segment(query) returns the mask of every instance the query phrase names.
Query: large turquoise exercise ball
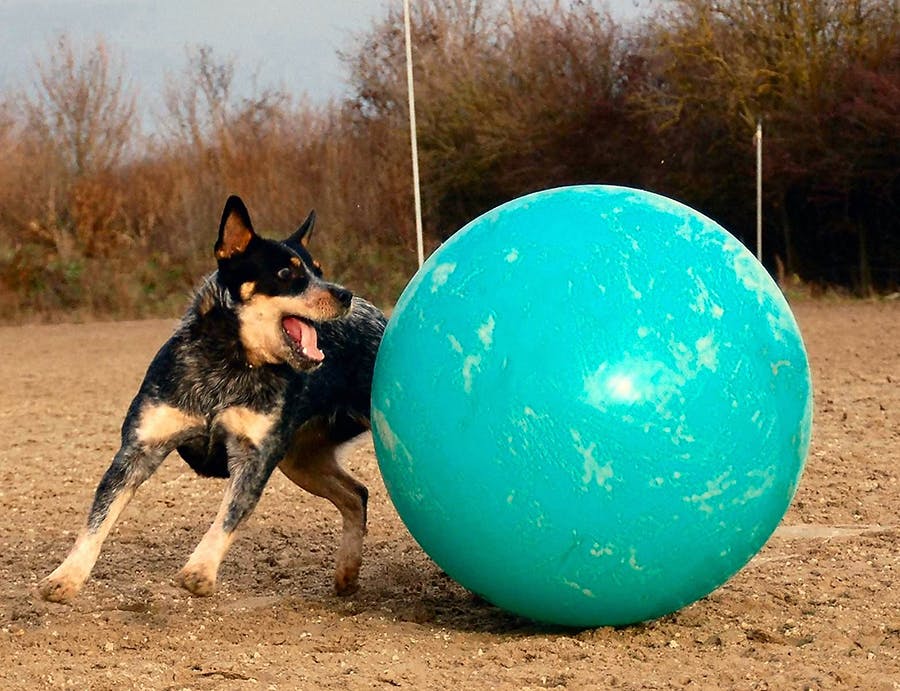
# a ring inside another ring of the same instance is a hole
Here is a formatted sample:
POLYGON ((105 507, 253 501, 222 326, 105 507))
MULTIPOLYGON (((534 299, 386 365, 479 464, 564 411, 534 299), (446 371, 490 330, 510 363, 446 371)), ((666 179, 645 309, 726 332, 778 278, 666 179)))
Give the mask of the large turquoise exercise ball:
POLYGON ((509 202, 471 221, 433 254, 405 289, 388 324, 377 359, 372 396, 372 422, 377 455, 386 486, 401 518, 426 553, 457 582, 498 606, 534 620, 569 626, 621 625, 659 617, 703 597, 736 573, 763 545, 782 518, 797 487, 810 440, 812 401, 808 362, 797 325, 782 294, 755 258, 721 226, 685 205, 650 192, 612 186, 577 186, 542 191, 509 202))

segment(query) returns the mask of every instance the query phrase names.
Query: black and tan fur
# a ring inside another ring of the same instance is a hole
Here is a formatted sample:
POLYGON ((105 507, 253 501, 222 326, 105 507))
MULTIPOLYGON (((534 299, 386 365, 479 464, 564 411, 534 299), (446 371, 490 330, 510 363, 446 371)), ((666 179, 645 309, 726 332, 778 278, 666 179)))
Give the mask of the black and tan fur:
POLYGON ((275 466, 300 487, 331 501, 343 516, 343 534, 337 557, 335 588, 342 595, 356 590, 366 519, 367 489, 338 465, 336 447, 368 429, 372 370, 386 320, 378 309, 335 284, 327 283, 304 245, 314 222, 313 214, 286 242, 264 239, 254 232, 246 207, 237 196, 227 199, 215 248, 218 269, 204 280, 178 328, 154 358, 123 422, 121 446, 98 486, 84 529, 62 564, 38 584, 42 598, 62 602, 73 600, 90 574, 107 535, 139 486, 152 475, 169 453, 176 450, 198 474, 229 479, 217 516, 177 576, 178 583, 196 595, 208 595, 214 591, 218 569, 239 525, 251 514, 275 466))

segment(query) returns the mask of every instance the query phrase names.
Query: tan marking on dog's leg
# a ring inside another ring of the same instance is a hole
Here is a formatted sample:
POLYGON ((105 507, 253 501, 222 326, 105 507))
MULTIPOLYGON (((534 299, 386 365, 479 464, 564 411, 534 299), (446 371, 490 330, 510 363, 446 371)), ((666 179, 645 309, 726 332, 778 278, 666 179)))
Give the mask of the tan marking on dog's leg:
POLYGON ((194 550, 187 562, 176 577, 176 582, 193 594, 199 596, 208 596, 214 593, 219 566, 234 539, 234 531, 226 532, 223 526, 233 495, 233 481, 230 481, 214 521, 194 550))
POLYGON ((322 433, 321 428, 306 426, 296 434, 290 449, 278 467, 294 483, 313 494, 329 500, 341 512, 343 525, 342 539, 336 558, 335 587, 338 594, 345 595, 355 592, 358 588, 358 575, 361 567, 363 542, 366 531, 366 488, 342 468, 337 460, 336 447, 322 433))
POLYGON ((265 414, 256 412, 248 408, 240 406, 234 406, 223 411, 219 416, 217 421, 230 433, 239 438, 247 439, 253 446, 259 448, 275 424, 278 418, 277 413, 265 414))
POLYGON ((63 562, 50 574, 39 583, 38 590, 43 599, 56 602, 69 602, 77 596, 97 560, 103 543, 120 515, 135 493, 135 488, 125 488, 109 505, 105 518, 96 530, 85 528, 79 535, 73 547, 63 562))
POLYGON ((175 407, 164 404, 146 405, 142 410, 136 432, 139 441, 146 445, 160 444, 170 440, 179 433, 192 428, 201 427, 204 423, 203 418, 186 413, 175 407))

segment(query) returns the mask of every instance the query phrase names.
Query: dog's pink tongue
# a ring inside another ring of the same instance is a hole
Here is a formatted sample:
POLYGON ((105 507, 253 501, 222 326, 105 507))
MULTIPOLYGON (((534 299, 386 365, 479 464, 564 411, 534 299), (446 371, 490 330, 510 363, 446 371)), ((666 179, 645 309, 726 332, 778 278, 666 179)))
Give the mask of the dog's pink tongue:
POLYGON ((304 355, 310 359, 316 361, 320 361, 324 360, 325 355, 317 346, 317 332, 313 327, 299 319, 292 317, 287 317, 283 319, 283 326, 285 330, 293 340, 300 344, 304 355))

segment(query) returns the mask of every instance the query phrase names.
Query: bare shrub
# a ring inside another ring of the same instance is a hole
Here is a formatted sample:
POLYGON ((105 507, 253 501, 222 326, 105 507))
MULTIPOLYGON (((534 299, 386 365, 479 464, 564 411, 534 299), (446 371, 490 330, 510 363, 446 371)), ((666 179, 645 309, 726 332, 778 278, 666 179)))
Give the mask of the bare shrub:
POLYGON ((37 79, 34 92, 23 97, 28 126, 57 151, 68 173, 75 178, 100 171, 108 171, 121 162, 131 144, 136 124, 135 110, 136 100, 135 92, 125 80, 122 62, 114 57, 104 41, 100 39, 87 49, 79 51, 65 34, 59 36, 48 58, 37 62, 37 79))

